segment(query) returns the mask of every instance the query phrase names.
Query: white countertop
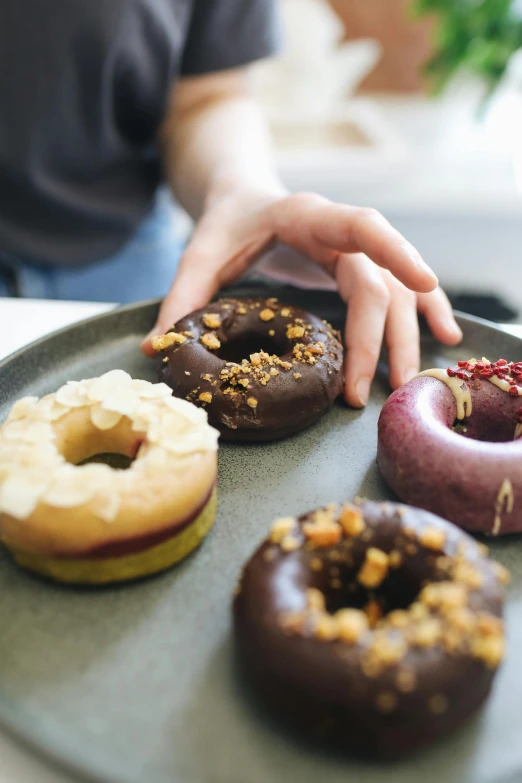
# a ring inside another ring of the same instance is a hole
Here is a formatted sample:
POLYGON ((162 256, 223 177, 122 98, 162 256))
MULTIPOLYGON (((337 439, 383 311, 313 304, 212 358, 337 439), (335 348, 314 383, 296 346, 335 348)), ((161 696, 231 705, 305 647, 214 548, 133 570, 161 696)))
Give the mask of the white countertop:
MULTIPOLYGON (((0 360, 9 354, 36 339, 76 321, 93 316, 113 308, 114 304, 109 304, 8 299, 0 298, 0 360)), ((70 777, 56 770, 8 737, 0 733, 0 783, 78 783, 70 777)), ((511 333, 522 337, 522 325, 503 327, 511 333)))

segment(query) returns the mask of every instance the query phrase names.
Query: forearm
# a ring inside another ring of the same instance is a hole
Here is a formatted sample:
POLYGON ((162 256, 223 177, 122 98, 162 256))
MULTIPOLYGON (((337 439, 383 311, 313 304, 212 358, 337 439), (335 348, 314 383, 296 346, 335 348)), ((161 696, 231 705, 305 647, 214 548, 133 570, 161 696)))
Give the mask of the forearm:
POLYGON ((182 79, 174 91, 170 108, 160 133, 160 143, 167 178, 178 200, 191 216, 197 219, 208 204, 232 187, 249 187, 272 194, 284 194, 284 189, 276 174, 269 135, 262 113, 250 94, 248 72, 242 70, 200 77, 182 79))

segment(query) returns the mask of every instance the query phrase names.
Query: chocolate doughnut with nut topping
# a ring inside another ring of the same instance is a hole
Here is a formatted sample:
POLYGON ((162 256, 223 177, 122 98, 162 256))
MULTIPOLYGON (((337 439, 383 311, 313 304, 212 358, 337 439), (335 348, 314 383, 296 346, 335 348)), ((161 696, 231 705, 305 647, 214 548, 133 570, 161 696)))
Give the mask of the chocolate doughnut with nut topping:
POLYGON ((183 318, 165 335, 153 338, 152 345, 160 353, 159 378, 173 389, 173 394, 206 408, 210 422, 227 440, 265 441, 288 436, 314 423, 330 408, 343 386, 342 369, 343 351, 339 336, 330 325, 313 315, 293 306, 280 303, 276 298, 258 299, 221 299, 183 318))
POLYGON ((430 513, 396 504, 360 501, 342 506, 332 505, 301 517, 276 520, 269 536, 247 564, 239 582, 234 603, 235 636, 242 663, 257 692, 278 715, 309 736, 358 753, 387 758, 409 754, 459 727, 479 709, 487 696, 504 653, 503 596, 508 571, 488 558, 486 549, 457 528, 430 513))

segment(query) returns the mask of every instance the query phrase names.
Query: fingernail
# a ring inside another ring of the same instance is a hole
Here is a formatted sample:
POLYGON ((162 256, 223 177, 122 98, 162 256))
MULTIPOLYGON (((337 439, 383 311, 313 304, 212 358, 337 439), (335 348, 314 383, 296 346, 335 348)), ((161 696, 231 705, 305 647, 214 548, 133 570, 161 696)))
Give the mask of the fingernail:
POLYGON ((145 336, 141 343, 141 347, 147 344, 151 339, 153 337, 159 334, 160 334, 161 330, 156 326, 145 336))
POLYGON ((409 255, 421 271, 428 274, 438 283, 438 279, 436 275, 432 269, 426 263, 420 255, 414 248, 409 255))
POLYGON ((369 377, 361 377, 357 382, 355 388, 356 393, 360 403, 364 407, 367 403, 369 398, 371 381, 369 377))
POLYGON ((457 323, 452 319, 450 319, 448 323, 454 335, 460 339, 462 339, 463 335, 463 333, 461 329, 457 323))

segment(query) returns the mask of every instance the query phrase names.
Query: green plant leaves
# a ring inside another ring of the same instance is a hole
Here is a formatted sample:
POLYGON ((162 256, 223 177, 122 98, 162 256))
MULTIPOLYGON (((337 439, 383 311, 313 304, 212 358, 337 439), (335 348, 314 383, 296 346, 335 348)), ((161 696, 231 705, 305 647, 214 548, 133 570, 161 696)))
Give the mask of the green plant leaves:
POLYGON ((522 47, 522 18, 519 0, 415 0, 412 10, 416 17, 429 13, 434 15, 436 20, 435 47, 436 52, 426 69, 431 79, 435 92, 440 92, 457 71, 465 69, 479 76, 488 83, 492 92, 503 77, 512 55, 522 47))

